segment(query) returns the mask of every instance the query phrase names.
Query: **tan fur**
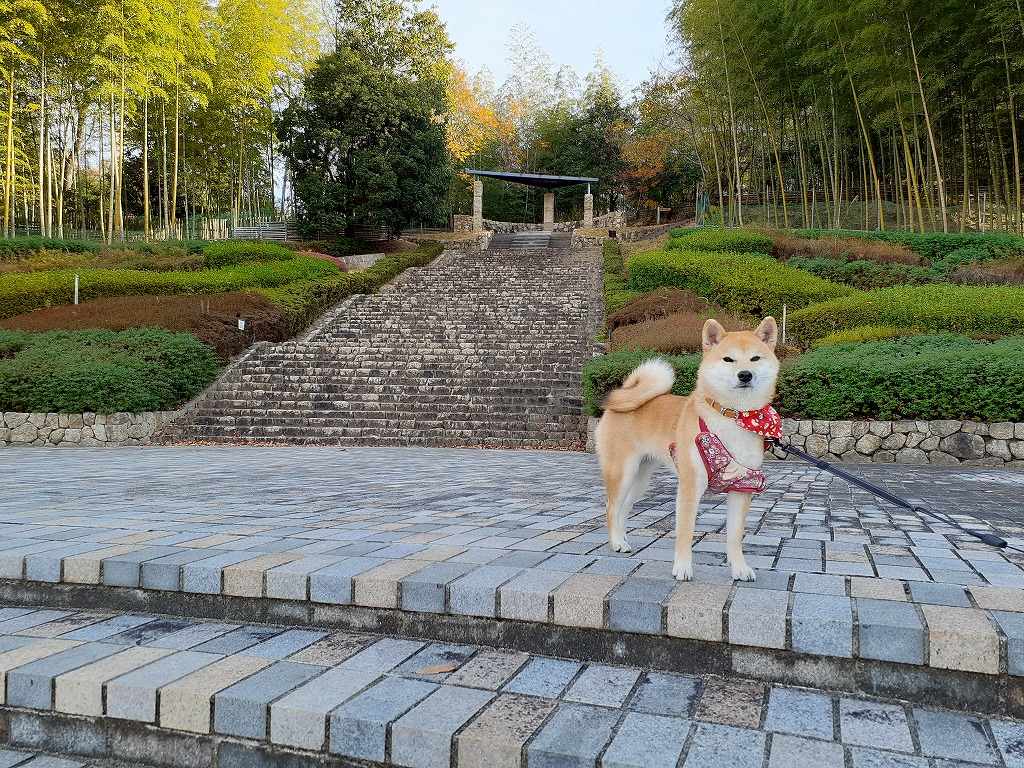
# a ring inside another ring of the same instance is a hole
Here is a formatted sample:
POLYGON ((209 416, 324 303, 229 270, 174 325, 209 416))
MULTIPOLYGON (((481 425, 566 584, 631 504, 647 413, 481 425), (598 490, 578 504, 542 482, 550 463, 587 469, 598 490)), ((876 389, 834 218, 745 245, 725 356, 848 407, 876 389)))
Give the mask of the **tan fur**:
MULTIPOLYGON (((666 362, 643 364, 630 374, 623 386, 608 395, 604 404, 606 408, 596 431, 597 449, 607 493, 606 519, 611 545, 616 552, 631 552, 624 525, 634 504, 646 491, 652 474, 660 463, 676 471, 679 480, 676 509, 676 541, 673 574, 679 580, 692 579, 692 543, 698 502, 707 488, 707 474, 694 442, 699 430, 699 421, 702 417, 711 432, 717 434, 736 461, 750 468, 759 468, 763 459, 763 438, 745 430, 704 402, 707 397, 735 410, 755 410, 772 402, 779 365, 774 350, 777 340, 776 320, 769 317, 753 332, 727 332, 714 320, 706 321, 703 331, 704 352, 694 392, 688 398, 667 394, 672 382, 665 375, 666 362), (740 371, 750 371, 754 376, 749 387, 741 387, 740 371), (678 466, 674 465, 668 449, 675 442, 678 466)), ((736 580, 754 580, 755 574, 746 564, 740 545, 752 494, 729 492, 727 502, 727 556, 736 580)))

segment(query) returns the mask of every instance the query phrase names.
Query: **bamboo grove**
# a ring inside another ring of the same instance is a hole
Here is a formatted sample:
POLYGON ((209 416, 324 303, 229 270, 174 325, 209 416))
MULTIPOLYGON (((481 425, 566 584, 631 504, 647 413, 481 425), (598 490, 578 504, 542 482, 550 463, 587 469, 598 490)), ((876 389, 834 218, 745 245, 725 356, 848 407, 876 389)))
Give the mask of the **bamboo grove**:
POLYGON ((275 105, 289 96, 307 63, 319 53, 314 13, 293 0, 0 0, 0 71, 4 92, 2 113, 3 236, 11 236, 17 227, 32 226, 45 236, 72 236, 77 230, 99 230, 107 242, 123 239, 126 228, 172 237, 185 237, 184 220, 229 210, 235 217, 274 210, 279 195, 274 191, 275 148, 273 118, 275 105), (142 212, 137 221, 126 221, 128 208, 142 212))
POLYGON ((741 224, 755 217, 783 226, 848 226, 951 231, 994 227, 1022 231, 1020 108, 1024 62, 1024 14, 1020 0, 853 0, 685 0, 669 13, 669 23, 679 49, 677 73, 651 79, 640 105, 647 123, 672 134, 701 167, 710 198, 728 223, 741 224))

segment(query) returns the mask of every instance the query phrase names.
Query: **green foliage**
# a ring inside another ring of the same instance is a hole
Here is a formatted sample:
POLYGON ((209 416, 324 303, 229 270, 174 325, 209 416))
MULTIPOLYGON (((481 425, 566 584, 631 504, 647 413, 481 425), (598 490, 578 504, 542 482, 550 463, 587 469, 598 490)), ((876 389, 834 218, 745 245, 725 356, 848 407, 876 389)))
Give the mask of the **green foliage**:
POLYGON ((0 410, 24 412, 134 412, 172 409, 195 395, 216 377, 217 361, 212 349, 188 333, 174 333, 154 327, 117 332, 104 330, 60 331, 39 334, 0 331, 0 410))
POLYGON ((672 235, 668 245, 669 249, 694 250, 727 251, 742 253, 770 253, 773 243, 772 239, 765 235, 745 230, 730 230, 700 229, 695 231, 673 230, 684 234, 672 235))
MULTIPOLYGON (((340 273, 336 265, 323 259, 296 257, 290 261, 242 264, 232 267, 194 272, 152 272, 129 270, 83 270, 80 274, 80 301, 117 296, 211 293, 249 288, 272 287, 299 280, 315 279, 340 273)), ((0 318, 13 316, 49 306, 68 304, 73 301, 75 273, 70 270, 0 275, 0 318)))
POLYGON ((614 352, 593 359, 583 370, 584 409, 589 415, 599 417, 602 411, 600 404, 607 393, 620 386, 629 373, 644 361, 653 357, 661 357, 671 363, 676 373, 676 379, 671 392, 678 395, 688 395, 692 390, 696 381, 696 374, 700 361, 700 355, 667 356, 651 351, 636 350, 627 352, 614 352))
POLYGON ((236 265, 241 263, 252 262, 262 263, 266 262, 291 260, 295 258, 294 252, 277 244, 261 241, 222 241, 208 244, 202 253, 207 267, 212 269, 236 265))
POLYGON ((808 229, 810 230, 794 230, 793 234, 800 237, 817 238, 831 237, 852 238, 863 238, 902 243, 920 255, 932 260, 942 260, 963 249, 985 251, 988 258, 1005 257, 1024 254, 1024 238, 1010 233, 1002 232, 972 233, 943 233, 939 232, 917 233, 898 231, 870 231, 808 229))
POLYGON ((349 255, 366 253, 368 247, 366 241, 353 237, 346 237, 342 236, 321 244, 323 249, 321 252, 335 257, 342 258, 349 255))
POLYGON ((880 264, 876 262, 862 259, 851 261, 843 259, 819 258, 809 258, 794 256, 785 261, 789 266, 806 271, 820 278, 864 290, 875 288, 905 285, 917 285, 944 281, 947 275, 944 269, 903 264, 880 264))
POLYGON ((815 348, 828 345, 851 343, 908 337, 922 334, 918 329, 903 329, 890 326, 858 326, 853 328, 832 333, 814 342, 811 346, 815 348))
POLYGON ((855 293, 803 309, 790 315, 788 328, 793 337, 806 345, 840 330, 867 325, 893 326, 903 328, 919 328, 926 332, 978 333, 1006 336, 1019 335, 1024 327, 1024 287, 1010 286, 994 286, 924 285, 881 289, 865 293, 855 293))
POLYGON ((0 261, 25 258, 44 250, 71 253, 98 253, 102 247, 98 244, 84 241, 68 240, 62 240, 54 238, 34 237, 22 237, 18 238, 0 240, 0 261))
POLYGON ((605 314, 609 316, 641 293, 631 289, 627 278, 624 272, 624 264, 619 240, 608 238, 603 242, 605 314))
POLYGON ((692 233, 701 231, 699 228, 689 227, 679 228, 670 230, 668 234, 670 238, 678 238, 692 233))
POLYGON ((803 271, 777 262, 765 255, 704 251, 673 250, 666 251, 648 251, 632 257, 627 264, 631 285, 635 290, 646 292, 662 286, 672 286, 692 291, 729 311, 758 317, 770 315, 781 318, 784 303, 790 311, 815 303, 848 295, 851 289, 818 278, 803 271))
POLYGON ((882 419, 964 419, 992 422, 1024 420, 1024 400, 1019 396, 1024 386, 1024 336, 988 343, 949 334, 826 346, 785 362, 775 403, 780 412, 791 417, 835 420, 863 418, 882 419))

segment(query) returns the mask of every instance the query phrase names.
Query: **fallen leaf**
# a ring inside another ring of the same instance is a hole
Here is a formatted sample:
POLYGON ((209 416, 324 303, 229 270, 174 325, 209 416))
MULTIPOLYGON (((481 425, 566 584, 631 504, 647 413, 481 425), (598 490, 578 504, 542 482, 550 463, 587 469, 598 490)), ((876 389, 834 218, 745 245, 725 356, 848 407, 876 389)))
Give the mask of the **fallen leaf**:
POLYGON ((416 671, 416 674, 423 675, 433 675, 451 672, 459 668, 454 664, 449 662, 435 665, 423 668, 416 671))

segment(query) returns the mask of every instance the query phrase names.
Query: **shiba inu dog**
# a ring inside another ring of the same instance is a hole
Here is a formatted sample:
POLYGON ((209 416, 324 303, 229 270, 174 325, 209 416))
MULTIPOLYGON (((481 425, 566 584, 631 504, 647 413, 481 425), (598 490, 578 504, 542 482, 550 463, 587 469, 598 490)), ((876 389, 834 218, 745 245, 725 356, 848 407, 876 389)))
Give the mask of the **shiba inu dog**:
POLYGON ((716 320, 707 319, 702 332, 703 354, 694 391, 687 398, 668 394, 674 382, 674 372, 667 360, 656 358, 642 363, 625 380, 622 387, 609 393, 602 404, 605 410, 596 431, 596 445, 607 493, 606 516, 610 542, 616 552, 632 551, 626 539, 626 521, 634 504, 642 497, 658 464, 674 469, 678 477, 673 575, 680 580, 692 579, 692 543, 698 502, 707 489, 727 493, 727 558, 734 580, 754 581, 756 573, 747 565, 742 550, 742 539, 753 492, 762 490, 766 481, 759 470, 763 460, 766 438, 781 437, 781 420, 769 404, 774 397, 779 364, 775 354, 778 332, 775 319, 767 316, 755 331, 726 332, 716 320))

